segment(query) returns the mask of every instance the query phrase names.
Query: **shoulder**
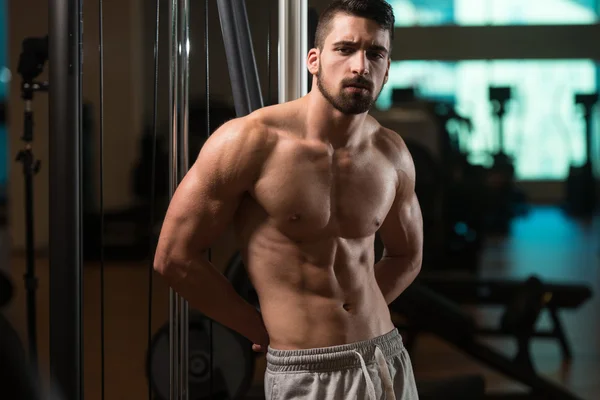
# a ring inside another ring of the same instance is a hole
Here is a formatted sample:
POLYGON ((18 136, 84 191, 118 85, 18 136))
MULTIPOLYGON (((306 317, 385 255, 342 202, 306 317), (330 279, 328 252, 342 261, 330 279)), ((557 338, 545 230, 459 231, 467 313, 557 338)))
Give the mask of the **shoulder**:
POLYGON ((269 133, 268 127, 263 124, 256 116, 251 114, 249 116, 233 119, 226 122, 217 129, 210 136, 201 150, 217 150, 241 152, 248 150, 253 151, 268 147, 271 139, 269 133))
POLYGON ((193 169, 205 179, 211 179, 215 182, 225 182, 229 183, 236 182, 246 185, 250 185, 259 178, 263 168, 275 146, 277 138, 265 124, 254 113, 250 115, 230 120, 221 125, 206 141, 201 148, 193 169))
POLYGON ((401 176, 403 178, 413 181, 415 180, 415 170, 413 160, 410 152, 403 138, 398 133, 375 122, 375 126, 373 138, 374 145, 378 150, 394 167, 401 176))
POLYGON ((274 146, 277 138, 272 132, 268 125, 256 114, 251 114, 247 116, 233 119, 226 122, 217 129, 208 139, 200 150, 200 154, 208 153, 228 159, 234 159, 240 162, 258 162, 267 157, 274 146))

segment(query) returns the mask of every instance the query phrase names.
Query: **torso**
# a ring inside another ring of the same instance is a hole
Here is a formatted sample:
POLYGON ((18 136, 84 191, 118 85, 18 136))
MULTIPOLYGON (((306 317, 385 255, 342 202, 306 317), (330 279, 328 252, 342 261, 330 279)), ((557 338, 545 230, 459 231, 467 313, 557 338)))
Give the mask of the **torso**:
POLYGON ((334 150, 322 142, 307 139, 292 126, 266 125, 272 135, 276 135, 275 145, 264 168, 251 193, 246 195, 238 210, 235 223, 242 253, 251 280, 259 296, 262 315, 270 337, 270 346, 279 349, 289 349, 323 347, 364 340, 389 332, 393 327, 387 305, 374 277, 374 236, 394 201, 399 178, 394 164, 380 147, 377 135, 389 134, 373 122, 368 125, 374 128, 360 144, 350 149, 343 148, 334 150))

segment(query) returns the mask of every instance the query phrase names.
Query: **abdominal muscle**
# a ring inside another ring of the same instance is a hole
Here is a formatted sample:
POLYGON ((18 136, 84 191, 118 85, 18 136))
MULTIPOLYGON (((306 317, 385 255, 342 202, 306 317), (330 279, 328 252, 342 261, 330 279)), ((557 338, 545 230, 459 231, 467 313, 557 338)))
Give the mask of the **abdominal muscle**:
POLYGON ((284 235, 272 226, 263 226, 248 236, 249 240, 244 245, 244 261, 250 277, 259 297, 262 316, 270 338, 270 346, 275 349, 286 350, 326 347, 366 340, 385 334, 394 328, 387 305, 375 279, 373 271, 373 237, 354 239, 326 237, 311 241, 294 241, 284 235))

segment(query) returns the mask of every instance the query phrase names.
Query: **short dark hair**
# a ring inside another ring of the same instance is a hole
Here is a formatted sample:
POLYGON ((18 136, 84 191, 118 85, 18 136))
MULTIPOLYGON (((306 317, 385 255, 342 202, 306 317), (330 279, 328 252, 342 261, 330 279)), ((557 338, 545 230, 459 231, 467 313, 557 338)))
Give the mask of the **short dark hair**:
POLYGON ((333 19, 338 13, 342 13, 373 20, 382 28, 389 31, 390 37, 390 48, 394 37, 394 29, 395 19, 392 6, 386 0, 333 0, 328 6, 320 15, 315 34, 315 47, 322 50, 324 45, 325 39, 329 33, 330 29, 330 24, 333 19))

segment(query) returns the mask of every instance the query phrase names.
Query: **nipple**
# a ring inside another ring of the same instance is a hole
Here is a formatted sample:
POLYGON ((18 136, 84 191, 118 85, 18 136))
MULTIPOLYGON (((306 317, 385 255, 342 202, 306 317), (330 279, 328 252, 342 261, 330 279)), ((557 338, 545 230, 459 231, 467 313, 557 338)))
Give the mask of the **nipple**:
POLYGON ((380 219, 375 219, 374 224, 375 222, 375 226, 379 227, 381 224, 381 223, 380 219))

